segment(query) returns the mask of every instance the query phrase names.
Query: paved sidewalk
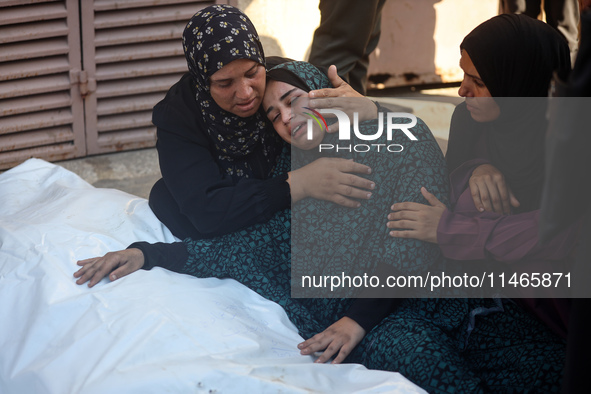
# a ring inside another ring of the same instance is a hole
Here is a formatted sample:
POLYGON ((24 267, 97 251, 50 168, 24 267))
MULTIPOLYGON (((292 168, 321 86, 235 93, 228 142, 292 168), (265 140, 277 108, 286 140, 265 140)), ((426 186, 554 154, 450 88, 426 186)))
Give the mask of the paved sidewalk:
POLYGON ((55 163, 77 174, 95 187, 106 188, 115 188, 147 199, 152 186, 161 176, 156 148, 138 150, 105 154, 57 162, 55 163))
MULTIPOLYGON (((161 176, 159 168, 157 150, 154 148, 133 151, 119 152, 57 162, 57 164, 77 174, 96 187, 118 189, 147 199, 152 186, 161 176)), ((449 123, 455 105, 464 100, 457 96, 457 87, 433 90, 426 90, 414 92, 397 93, 395 97, 385 97, 379 94, 372 98, 387 106, 392 105, 408 108, 412 108, 414 114, 425 121, 437 139, 445 153, 447 145, 447 136, 449 129, 449 123)))

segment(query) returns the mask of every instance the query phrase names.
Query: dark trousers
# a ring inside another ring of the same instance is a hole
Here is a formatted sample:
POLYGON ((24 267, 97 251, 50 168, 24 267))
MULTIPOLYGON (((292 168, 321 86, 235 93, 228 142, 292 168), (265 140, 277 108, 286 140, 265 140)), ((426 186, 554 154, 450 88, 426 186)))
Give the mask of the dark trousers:
MULTIPOLYGON (((547 23, 554 28, 567 40, 571 53, 571 60, 574 62, 578 46, 578 39, 579 9, 578 0, 544 0, 544 9, 547 23)), ((500 0, 500 13, 519 13, 524 14, 533 18, 537 18, 541 12, 541 0, 500 0)))
POLYGON ((367 74, 369 63, 369 56, 377 46, 379 40, 381 28, 381 13, 385 0, 320 0, 319 7, 321 14, 320 26, 315 31, 309 59, 311 64, 327 67, 333 64, 337 66, 338 74, 349 83, 356 90, 362 94, 366 94, 367 74))

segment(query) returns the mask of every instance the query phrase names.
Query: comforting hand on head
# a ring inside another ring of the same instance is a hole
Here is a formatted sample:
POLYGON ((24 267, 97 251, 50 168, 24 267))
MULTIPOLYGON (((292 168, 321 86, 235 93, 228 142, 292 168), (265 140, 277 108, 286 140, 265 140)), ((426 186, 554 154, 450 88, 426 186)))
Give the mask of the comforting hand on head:
MULTIPOLYGON (((296 202, 309 197, 333 202, 339 205, 354 208, 360 206, 359 200, 369 199, 375 186, 373 182, 355 174, 370 174, 371 170, 368 166, 340 158, 320 158, 309 164, 300 168, 289 172, 288 182, 290 186, 292 202, 296 202)), ((275 69, 269 71, 267 86, 263 100, 263 109, 279 136, 294 147, 299 149, 306 150, 316 149, 325 135, 325 131, 313 123, 312 138, 308 138, 308 123, 306 118, 302 116, 302 112, 309 103, 307 99, 308 88, 302 85, 300 80, 295 79, 289 74, 279 72, 275 69)))
MULTIPOLYGON (((358 113, 359 121, 373 119, 378 116, 377 106, 370 100, 356 91, 346 82, 338 76, 336 66, 329 66, 328 75, 331 84, 335 87, 309 91, 310 100, 309 104, 311 108, 318 109, 333 109, 345 112, 349 117, 349 119, 354 119, 354 113, 358 113)), ((338 123, 334 123, 327 128, 329 133, 338 131, 338 123)), ((326 114, 325 117, 330 118, 330 114, 326 114)))

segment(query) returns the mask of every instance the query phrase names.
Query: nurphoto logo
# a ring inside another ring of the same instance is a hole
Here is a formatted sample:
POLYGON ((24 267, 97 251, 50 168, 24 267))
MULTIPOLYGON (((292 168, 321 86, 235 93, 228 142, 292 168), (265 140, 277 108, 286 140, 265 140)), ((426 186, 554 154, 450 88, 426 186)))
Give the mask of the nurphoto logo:
MULTIPOLYGON (((386 127, 384 127, 384 113, 379 112, 377 117, 378 123, 378 127, 374 134, 363 134, 359 129, 359 114, 354 111, 353 118, 353 127, 351 127, 351 122, 348 115, 343 111, 335 109, 320 109, 317 111, 307 107, 303 108, 309 111, 303 114, 308 116, 307 125, 307 140, 313 140, 313 124, 315 121, 322 130, 328 130, 328 126, 326 121, 322 114, 331 114, 337 118, 339 141, 350 142, 352 138, 351 128, 355 137, 363 141, 375 141, 381 138, 385 129, 387 141, 391 141, 394 131, 402 131, 410 141, 416 141, 417 139, 410 130, 417 124, 417 119, 415 115, 409 113, 397 112, 388 112, 386 115, 386 127), (404 119, 409 119, 410 123, 398 123, 404 119)), ((326 151, 345 151, 366 152, 373 149, 379 152, 383 149, 388 152, 397 153, 402 152, 404 148, 401 144, 368 143, 356 144, 321 144, 318 145, 319 152, 326 151)))

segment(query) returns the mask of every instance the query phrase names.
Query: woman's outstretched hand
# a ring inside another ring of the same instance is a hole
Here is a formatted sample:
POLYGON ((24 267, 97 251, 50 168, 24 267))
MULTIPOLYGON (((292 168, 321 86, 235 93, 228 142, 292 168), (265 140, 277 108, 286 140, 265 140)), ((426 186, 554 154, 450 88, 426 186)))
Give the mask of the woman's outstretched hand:
POLYGON ((511 211, 511 207, 517 208, 520 204, 508 186, 502 173, 496 168, 489 164, 482 164, 475 169, 470 177, 469 184, 472 197, 476 208, 481 212, 487 211, 502 214, 509 214, 511 211))
POLYGON ((338 364, 344 361, 345 359, 363 338, 365 334, 365 330, 351 318, 344 317, 339 320, 330 326, 324 331, 297 345, 302 355, 310 355, 320 351, 324 351, 315 362, 318 363, 324 363, 336 354, 332 364, 338 364))
POLYGON ((405 238, 411 238, 434 243, 437 243, 437 228, 442 215, 446 208, 435 196, 422 187, 421 192, 430 205, 426 205, 413 202, 404 202, 394 204, 391 208, 393 212, 388 215, 388 220, 387 227, 394 230, 390 231, 390 235, 394 237, 405 238))
POLYGON ((80 278, 75 282, 80 285, 89 281, 88 287, 93 287, 102 279, 108 275, 110 280, 113 281, 136 271, 142 268, 144 264, 144 255, 140 249, 132 248, 114 252, 110 252, 101 257, 92 258, 79 261, 76 264, 83 267, 72 275, 76 278, 80 278))
MULTIPOLYGON (((328 88, 316 90, 309 92, 309 106, 314 109, 334 109, 342 111, 348 115, 350 122, 353 122, 354 117, 353 113, 358 113, 360 122, 366 120, 377 118, 378 114, 377 107, 372 101, 356 91, 338 75, 336 66, 330 65, 328 72, 328 77, 334 88, 328 88)), ((328 127, 328 132, 331 133, 338 131, 338 121, 328 127)), ((333 118, 336 116, 329 114, 322 114, 327 118, 333 118)))
POLYGON ((292 202, 296 202, 304 198, 309 197, 333 202, 339 205, 354 208, 359 207, 360 203, 354 199, 368 199, 372 196, 370 191, 375 188, 375 184, 371 181, 353 174, 370 174, 372 170, 368 166, 349 160, 341 158, 320 158, 305 166, 290 172, 287 180, 290 186, 292 202))

